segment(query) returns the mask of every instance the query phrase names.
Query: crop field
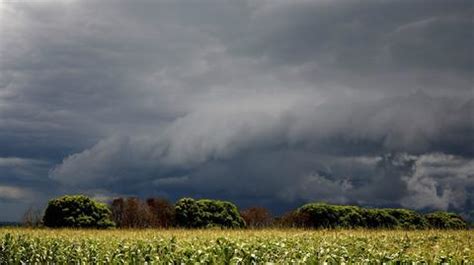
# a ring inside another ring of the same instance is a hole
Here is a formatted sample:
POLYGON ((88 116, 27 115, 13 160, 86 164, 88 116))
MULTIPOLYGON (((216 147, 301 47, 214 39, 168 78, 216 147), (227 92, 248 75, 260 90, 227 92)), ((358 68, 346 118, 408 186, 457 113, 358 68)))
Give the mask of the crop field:
POLYGON ((122 264, 160 264, 164 263, 185 264, 196 263, 219 264, 302 263, 306 264, 337 263, 392 263, 401 262, 474 264, 474 232, 465 230, 461 231, 415 231, 327 230, 201 230, 62 230, 11 228, 1 228, 0 233, 0 264, 18 264, 22 263, 33 264, 62 264, 66 263, 83 264, 101 264, 105 263, 122 264))

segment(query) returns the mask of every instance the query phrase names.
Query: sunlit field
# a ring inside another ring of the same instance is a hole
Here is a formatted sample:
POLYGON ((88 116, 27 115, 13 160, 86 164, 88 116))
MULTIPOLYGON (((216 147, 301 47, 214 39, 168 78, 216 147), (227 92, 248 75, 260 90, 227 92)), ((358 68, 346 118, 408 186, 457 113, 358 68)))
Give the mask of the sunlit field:
POLYGON ((314 264, 325 263, 389 263, 396 262, 457 263, 474 263, 474 231, 465 230, 459 231, 441 231, 437 230, 417 231, 387 230, 388 231, 359 230, 212 230, 60 230, 13 228, 0 228, 1 247, 0 252, 0 264, 39 263, 54 263, 58 264, 69 263, 80 264, 103 263, 132 263, 136 264, 151 263, 204 263, 209 264, 296 263, 314 264))

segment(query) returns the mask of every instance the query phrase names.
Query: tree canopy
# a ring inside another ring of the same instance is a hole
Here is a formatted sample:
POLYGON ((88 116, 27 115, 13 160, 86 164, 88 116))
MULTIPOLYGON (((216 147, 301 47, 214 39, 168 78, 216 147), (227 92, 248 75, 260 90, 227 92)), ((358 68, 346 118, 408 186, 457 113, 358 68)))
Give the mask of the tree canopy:
POLYGON ((244 227, 245 223, 243 219, 240 215, 235 205, 229 202, 225 201, 205 199, 197 200, 190 198, 184 198, 177 201, 175 208, 176 220, 179 226, 192 228, 213 227, 237 228, 244 227))
POLYGON ((356 206, 334 205, 323 203, 308 203, 299 208, 293 216, 293 222, 299 226, 318 228, 390 228, 413 229, 426 229, 430 228, 443 229, 464 229, 468 227, 468 223, 460 216, 456 214, 447 212, 436 212, 424 215, 412 210, 407 209, 387 208, 363 208, 356 206))
POLYGON ((111 212, 106 204, 95 201, 83 195, 67 195, 50 200, 43 216, 43 222, 45 226, 54 228, 65 227, 88 228, 103 228, 112 227, 116 224, 111 220, 111 212))

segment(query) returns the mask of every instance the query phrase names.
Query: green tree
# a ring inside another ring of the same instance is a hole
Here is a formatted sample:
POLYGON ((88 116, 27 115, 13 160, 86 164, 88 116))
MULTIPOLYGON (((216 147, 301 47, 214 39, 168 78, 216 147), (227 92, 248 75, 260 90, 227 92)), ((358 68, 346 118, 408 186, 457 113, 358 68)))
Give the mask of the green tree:
POLYGON ((183 198, 176 203, 175 210, 176 220, 179 226, 191 228, 214 227, 237 228, 244 227, 245 223, 243 219, 240 215, 235 205, 229 202, 225 201, 205 199, 197 200, 190 198, 183 198))
POLYGON ((114 222, 110 220, 111 212, 106 204, 97 202, 83 195, 66 195, 61 197, 50 200, 43 216, 43 222, 45 226, 55 228, 64 227, 87 228, 106 228, 115 226, 114 222))
POLYGON ((359 227, 372 228, 392 228, 415 229, 425 229, 430 227, 426 218, 422 215, 412 210, 404 209, 367 209, 356 206, 336 205, 332 205, 324 203, 308 203, 297 209, 297 215, 306 217, 303 225, 307 227, 320 228, 355 228, 359 227))
POLYGON ((297 210, 298 214, 307 216, 308 221, 306 225, 310 227, 319 228, 348 228, 363 227, 365 226, 365 222, 362 210, 361 208, 356 206, 352 206, 332 205, 324 203, 310 203, 304 205, 297 210))
POLYGON ((380 209, 386 212, 392 216, 396 219, 397 219, 399 228, 408 229, 424 229, 429 228, 429 225, 425 217, 417 212, 412 210, 406 209, 388 208, 390 209, 380 209))
POLYGON ((397 219, 393 216, 385 209, 365 209, 364 214, 366 227, 371 228, 395 228, 399 227, 399 223, 397 219))
POLYGON ((436 212, 430 213, 426 215, 426 218, 432 228, 441 229, 465 229, 468 227, 468 223, 460 216, 456 214, 448 212, 438 211, 436 212))

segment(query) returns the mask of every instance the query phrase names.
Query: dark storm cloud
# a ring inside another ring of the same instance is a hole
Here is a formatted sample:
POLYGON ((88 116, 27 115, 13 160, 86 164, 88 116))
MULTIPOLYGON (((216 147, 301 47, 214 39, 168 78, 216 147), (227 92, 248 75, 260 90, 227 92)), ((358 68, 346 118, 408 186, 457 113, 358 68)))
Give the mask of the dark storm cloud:
POLYGON ((457 69, 462 68, 472 68, 474 62, 467 55, 472 44, 471 33, 473 5, 468 1, 364 1, 360 2, 348 1, 294 1, 279 4, 270 2, 262 5, 253 14, 253 26, 248 29, 256 34, 244 37, 242 42, 237 42, 243 51, 250 50, 256 55, 265 56, 272 60, 277 60, 281 63, 299 64, 314 61, 339 67, 363 70, 383 66, 404 66, 457 69))
POLYGON ((392 90, 410 92, 419 87, 429 87, 432 92, 443 93, 447 86, 469 93, 472 86, 471 74, 474 64, 472 53, 473 39, 472 31, 474 6, 471 1, 364 1, 360 2, 348 1, 292 1, 288 2, 263 4, 255 13, 248 34, 230 44, 231 51, 268 60, 272 64, 298 66, 299 73, 315 82, 333 82, 364 90, 375 90, 386 95, 395 94, 392 90))
POLYGON ((474 96, 472 92, 473 48, 472 24, 473 4, 469 1, 210 1, 187 2, 181 1, 72 1, 9 2, 0 6, 0 207, 8 213, 6 219, 17 218, 20 211, 10 207, 13 202, 26 206, 34 198, 41 201, 61 193, 83 192, 102 199, 120 195, 163 195, 172 198, 188 196, 227 198, 245 205, 260 203, 278 211, 307 201, 320 200, 341 203, 469 210, 473 187, 472 164, 474 153, 474 96))

